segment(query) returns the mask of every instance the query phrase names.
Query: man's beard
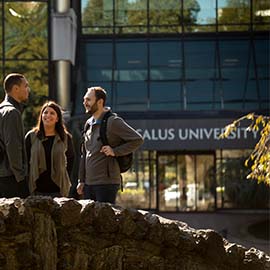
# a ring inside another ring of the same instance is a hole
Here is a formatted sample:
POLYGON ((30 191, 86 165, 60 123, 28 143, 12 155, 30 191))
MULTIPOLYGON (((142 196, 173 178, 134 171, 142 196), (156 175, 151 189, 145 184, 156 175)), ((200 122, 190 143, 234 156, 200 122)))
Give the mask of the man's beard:
POLYGON ((95 102, 90 108, 90 110, 87 110, 87 114, 93 115, 98 109, 97 103, 95 102))

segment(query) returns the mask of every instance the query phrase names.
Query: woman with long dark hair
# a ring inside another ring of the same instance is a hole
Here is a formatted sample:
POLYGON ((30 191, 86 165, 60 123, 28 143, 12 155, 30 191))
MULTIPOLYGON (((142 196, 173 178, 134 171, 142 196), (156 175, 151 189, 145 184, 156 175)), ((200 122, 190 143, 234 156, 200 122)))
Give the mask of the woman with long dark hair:
POLYGON ((39 115, 37 126, 26 134, 25 139, 29 168, 29 190, 31 195, 42 195, 54 197, 68 196, 71 184, 69 175, 70 175, 74 158, 74 153, 72 140, 72 136, 67 130, 63 122, 63 118, 61 108, 58 104, 53 101, 48 101, 43 105, 39 115))

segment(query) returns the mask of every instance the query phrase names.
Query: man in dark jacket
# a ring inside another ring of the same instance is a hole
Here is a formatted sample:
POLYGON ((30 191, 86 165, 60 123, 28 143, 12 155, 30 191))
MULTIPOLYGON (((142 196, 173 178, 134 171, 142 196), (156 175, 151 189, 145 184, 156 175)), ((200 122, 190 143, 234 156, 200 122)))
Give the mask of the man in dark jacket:
POLYGON ((3 101, 0 105, 0 197, 4 197, 8 198, 15 197, 26 197, 28 194, 28 190, 26 181, 27 169, 27 163, 24 139, 24 127, 22 119, 23 103, 28 100, 30 90, 28 82, 24 75, 16 73, 11 73, 5 77, 3 87, 6 93, 5 99, 3 101))
POLYGON ((102 142, 100 138, 100 127, 104 114, 109 110, 105 107, 106 99, 106 91, 100 87, 90 87, 84 97, 84 103, 83 103, 87 113, 92 116, 87 120, 89 127, 85 132, 79 171, 79 182, 77 188, 78 194, 84 194, 84 199, 90 199, 101 202, 115 203, 116 196, 120 185, 121 179, 120 168, 118 162, 115 157, 126 155, 138 149, 143 142, 142 136, 131 127, 121 118, 114 114, 108 118, 107 127, 107 138, 110 145, 102 145, 102 142))

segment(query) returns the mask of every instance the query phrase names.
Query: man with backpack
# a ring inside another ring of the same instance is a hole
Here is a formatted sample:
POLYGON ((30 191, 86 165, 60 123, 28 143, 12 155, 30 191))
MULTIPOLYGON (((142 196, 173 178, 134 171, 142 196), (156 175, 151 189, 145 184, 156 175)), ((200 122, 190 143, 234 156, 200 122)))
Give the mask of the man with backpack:
POLYGON ((90 87, 86 92, 83 103, 87 113, 92 116, 86 121, 83 134, 83 142, 81 146, 81 155, 79 171, 79 178, 77 188, 78 194, 83 195, 84 199, 90 199, 101 202, 108 202, 114 204, 121 182, 121 170, 119 164, 119 157, 123 157, 133 152, 140 147, 143 142, 141 135, 132 128, 122 119, 105 107, 106 99, 106 91, 100 87, 90 87))
POLYGON ((3 101, 0 105, 0 197, 4 197, 8 198, 15 197, 26 197, 28 194, 28 186, 26 182, 27 168, 27 161, 24 140, 24 127, 21 115, 24 107, 23 103, 28 100, 30 90, 28 82, 24 75, 17 73, 11 73, 5 77, 3 87, 6 93, 5 99, 3 101))

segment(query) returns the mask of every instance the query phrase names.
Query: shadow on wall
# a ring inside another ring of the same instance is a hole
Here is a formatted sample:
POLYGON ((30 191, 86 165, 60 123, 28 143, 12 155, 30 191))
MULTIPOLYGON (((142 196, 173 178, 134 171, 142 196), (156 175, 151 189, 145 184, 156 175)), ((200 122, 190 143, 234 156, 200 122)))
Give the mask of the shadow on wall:
POLYGON ((249 250, 241 246, 228 242, 219 234, 212 230, 196 230, 189 227, 186 223, 165 219, 157 215, 148 212, 122 208, 118 206, 86 200, 77 201, 73 199, 63 198, 52 199, 48 197, 34 196, 24 200, 16 198, 10 199, 0 199, 0 269, 37 269, 64 270, 78 269, 82 270, 93 269, 105 270, 150 269, 191 269, 204 270, 208 269, 231 270, 239 270, 254 269, 259 270, 270 269, 270 257, 264 253, 253 248, 249 250))

